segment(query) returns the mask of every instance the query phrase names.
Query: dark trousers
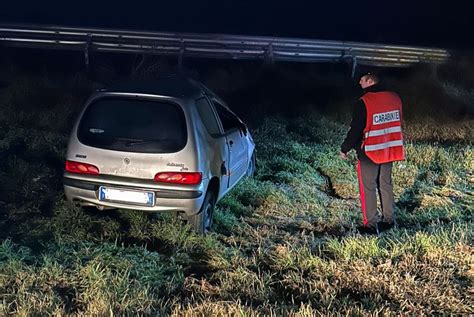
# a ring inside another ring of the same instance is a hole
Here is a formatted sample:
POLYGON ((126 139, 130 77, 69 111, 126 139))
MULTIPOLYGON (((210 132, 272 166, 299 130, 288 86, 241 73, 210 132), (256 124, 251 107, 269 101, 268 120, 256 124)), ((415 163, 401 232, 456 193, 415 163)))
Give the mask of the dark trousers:
POLYGON ((380 198, 382 213, 382 221, 389 223, 394 221, 393 208, 394 210, 394 198, 392 180, 391 174, 392 170, 392 163, 378 164, 373 163, 370 159, 360 159, 358 162, 358 172, 360 195, 364 225, 367 226, 375 227, 378 221, 377 204, 377 190, 380 198))

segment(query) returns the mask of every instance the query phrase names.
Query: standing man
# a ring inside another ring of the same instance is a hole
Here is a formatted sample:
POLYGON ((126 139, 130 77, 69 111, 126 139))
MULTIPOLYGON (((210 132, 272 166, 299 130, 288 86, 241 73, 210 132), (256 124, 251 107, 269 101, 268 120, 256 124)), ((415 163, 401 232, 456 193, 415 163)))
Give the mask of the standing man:
POLYGON ((394 198, 391 174, 392 170, 392 162, 404 160, 405 156, 404 151, 401 125, 402 117, 402 102, 397 94, 383 89, 379 83, 379 79, 375 74, 367 73, 361 77, 359 83, 364 93, 354 107, 350 129, 341 147, 340 157, 347 160, 347 153, 352 149, 356 150, 358 158, 358 173, 360 196, 363 218, 363 226, 358 227, 361 233, 376 234, 382 230, 388 230, 394 226, 394 198), (382 219, 378 222, 376 191, 378 191, 382 209, 382 219))

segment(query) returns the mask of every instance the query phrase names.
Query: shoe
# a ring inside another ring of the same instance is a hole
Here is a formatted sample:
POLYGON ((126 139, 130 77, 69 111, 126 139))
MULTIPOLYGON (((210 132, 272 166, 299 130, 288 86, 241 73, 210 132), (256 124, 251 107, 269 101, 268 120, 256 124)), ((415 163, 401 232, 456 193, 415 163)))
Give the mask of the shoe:
POLYGON ((362 225, 357 227, 358 232, 362 234, 377 235, 379 234, 377 227, 370 226, 366 226, 362 225))
POLYGON ((384 231, 392 229, 395 225, 395 223, 393 222, 385 222, 381 221, 377 224, 379 231, 384 231))

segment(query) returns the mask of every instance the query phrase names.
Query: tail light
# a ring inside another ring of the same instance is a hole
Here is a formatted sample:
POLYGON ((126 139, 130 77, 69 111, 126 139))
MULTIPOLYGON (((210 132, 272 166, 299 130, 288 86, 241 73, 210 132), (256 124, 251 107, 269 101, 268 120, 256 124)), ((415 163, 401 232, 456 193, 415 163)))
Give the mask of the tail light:
POLYGON ((99 173, 99 169, 95 166, 90 164, 72 161, 66 161, 66 171, 72 173, 87 174, 94 175, 98 175, 99 173))
POLYGON ((201 183, 202 179, 202 173, 198 172, 162 172, 156 174, 154 178, 155 182, 161 182, 168 183, 181 184, 196 185, 201 183))

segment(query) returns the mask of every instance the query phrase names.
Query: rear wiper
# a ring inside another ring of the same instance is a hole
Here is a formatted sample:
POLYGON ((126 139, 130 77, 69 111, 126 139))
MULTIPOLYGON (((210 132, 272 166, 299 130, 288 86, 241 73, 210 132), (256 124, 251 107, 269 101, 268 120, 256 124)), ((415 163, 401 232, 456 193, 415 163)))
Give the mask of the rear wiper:
POLYGON ((132 146, 145 144, 157 142, 169 140, 170 139, 152 139, 148 140, 139 140, 126 143, 125 146, 129 147, 132 146))

